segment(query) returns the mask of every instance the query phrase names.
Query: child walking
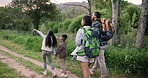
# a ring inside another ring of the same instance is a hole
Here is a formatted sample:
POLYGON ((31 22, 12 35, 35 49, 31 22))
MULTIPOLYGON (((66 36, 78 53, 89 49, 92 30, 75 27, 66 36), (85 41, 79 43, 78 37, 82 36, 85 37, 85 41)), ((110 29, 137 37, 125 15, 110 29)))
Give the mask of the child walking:
POLYGON ((46 75, 47 75, 47 71, 46 60, 46 56, 48 58, 49 64, 52 70, 52 77, 55 77, 56 75, 55 70, 54 72, 54 67, 52 62, 52 58, 51 57, 53 51, 55 55, 56 53, 54 48, 57 46, 57 40, 53 32, 54 31, 49 31, 47 35, 44 35, 41 31, 34 29, 34 31, 35 31, 40 35, 41 35, 43 39, 42 44, 41 51, 42 49, 42 56, 43 60, 44 70, 43 74, 46 75))
POLYGON ((61 35, 60 39, 59 37, 60 43, 58 47, 57 51, 55 55, 55 59, 58 54, 60 60, 60 64, 62 69, 61 73, 62 72, 61 76, 65 78, 67 77, 66 67, 65 66, 67 53, 66 52, 66 44, 65 40, 67 39, 67 35, 66 34, 62 34, 64 35, 61 35))

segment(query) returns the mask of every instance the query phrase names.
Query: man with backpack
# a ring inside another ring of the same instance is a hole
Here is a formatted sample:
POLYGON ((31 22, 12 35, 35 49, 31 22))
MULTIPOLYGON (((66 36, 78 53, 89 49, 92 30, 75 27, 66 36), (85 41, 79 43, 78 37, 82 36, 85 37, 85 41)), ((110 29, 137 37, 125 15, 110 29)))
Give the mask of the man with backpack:
POLYGON ((95 21, 92 23, 92 27, 94 28, 98 28, 100 33, 99 38, 98 37, 100 44, 100 53, 98 57, 97 56, 94 64, 92 68, 91 70, 90 68, 90 72, 93 76, 95 72, 99 64, 100 66, 101 74, 100 78, 106 78, 107 76, 106 66, 105 61, 104 53, 105 49, 107 46, 107 41, 112 38, 114 30, 114 29, 111 22, 108 18, 104 18, 100 19, 100 13, 98 12, 94 12, 92 16, 92 19, 95 21))

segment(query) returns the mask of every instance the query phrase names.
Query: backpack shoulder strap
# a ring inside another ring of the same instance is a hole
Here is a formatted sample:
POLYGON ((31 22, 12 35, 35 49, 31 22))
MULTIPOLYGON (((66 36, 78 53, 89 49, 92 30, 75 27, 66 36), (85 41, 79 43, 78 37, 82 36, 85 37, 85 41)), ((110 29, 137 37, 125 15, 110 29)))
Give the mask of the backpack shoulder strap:
POLYGON ((86 38, 89 38, 90 36, 87 32, 85 28, 81 28, 83 29, 85 34, 86 34, 86 38))
POLYGON ((108 30, 109 32, 109 23, 110 19, 106 19, 105 22, 107 32, 108 30))

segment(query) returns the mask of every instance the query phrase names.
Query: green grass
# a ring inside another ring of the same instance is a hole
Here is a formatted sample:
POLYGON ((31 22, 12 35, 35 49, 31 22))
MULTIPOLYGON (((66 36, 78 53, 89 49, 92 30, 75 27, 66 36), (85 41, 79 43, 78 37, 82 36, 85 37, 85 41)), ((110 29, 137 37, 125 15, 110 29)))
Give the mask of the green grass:
MULTIPOLYGON (((39 74, 42 74, 44 70, 43 68, 27 60, 25 60, 22 58, 15 56, 4 51, 0 50, 2 52, 7 55, 16 60, 23 65, 31 69, 31 70, 35 71, 39 74)), ((48 73, 51 77, 52 75, 52 73, 48 71, 48 73)), ((55 78, 59 78, 61 77, 57 77, 55 78)), ((14 76, 14 78, 15 78, 15 77, 14 76)))
POLYGON ((19 74, 13 69, 8 67, 7 64, 3 63, 0 61, 0 78, 25 78, 19 74))
MULTIPOLYGON (((133 44, 133 40, 132 35, 130 38, 126 39, 126 36, 124 40, 126 41, 122 42, 122 47, 114 46, 109 46, 105 53, 107 67, 108 69, 109 67, 112 71, 110 75, 109 68, 108 71, 108 77, 119 78, 139 78, 141 76, 144 78, 147 76, 145 75, 140 75, 143 71, 141 71, 141 66, 142 68, 142 70, 146 68, 145 66, 147 65, 146 58, 147 58, 146 53, 148 52, 147 47, 147 45, 145 46, 146 48, 140 50, 133 48, 134 44, 133 44), (138 73, 136 72, 132 72, 130 71, 135 71, 137 70, 140 74, 137 74, 138 73), (128 42, 128 40, 132 41, 132 42, 128 42), (133 73, 137 73, 135 74, 131 74, 133 73), (131 43, 132 45, 130 45, 131 43), (134 64, 133 62, 134 60, 134 64), (124 43, 125 42, 127 43, 124 43)), ((27 49, 25 43, 16 42, 15 39, 16 38, 12 39, 15 34, 15 37, 25 38, 27 35, 27 38, 30 38, 35 36, 28 34, 30 35, 24 34, 26 35, 19 33, 20 34, 10 31, 3 31, 1 32, 0 33, 0 44, 5 46, 12 50, 31 58, 41 61, 42 61, 42 58, 40 50, 38 51, 33 50, 31 49, 27 49), (6 38, 7 37, 9 38, 6 38)), ((67 70, 72 71, 70 72, 74 73, 79 76, 82 77, 82 71, 80 63, 78 61, 74 61, 74 62, 70 69, 68 69, 69 63, 70 65, 70 60, 71 58, 70 53, 74 50, 75 46, 74 37, 75 39, 75 34, 68 34, 68 38, 66 42, 67 42, 67 51, 69 56, 67 58, 67 65, 66 63, 67 70)), ((54 64, 55 66, 60 68, 59 63, 59 59, 53 59, 54 64)), ((95 78, 99 76, 100 75, 100 71, 98 70, 95 75, 96 76, 92 76, 92 78, 95 78)), ((61 34, 55 34, 58 36, 61 34)), ((145 70, 146 72, 148 71, 146 70, 145 70)), ((147 41, 146 43, 148 43, 147 41)), ((28 44, 30 43, 26 43, 28 44)), ((27 45, 29 46, 31 45, 27 45)), ((35 48, 35 45, 34 46, 35 48)))

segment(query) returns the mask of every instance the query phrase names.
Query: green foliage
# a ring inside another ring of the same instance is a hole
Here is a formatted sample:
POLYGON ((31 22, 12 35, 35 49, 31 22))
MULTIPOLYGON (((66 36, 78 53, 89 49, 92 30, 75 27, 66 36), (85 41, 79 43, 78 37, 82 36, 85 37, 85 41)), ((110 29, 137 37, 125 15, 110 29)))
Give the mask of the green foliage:
POLYGON ((63 26, 62 28, 66 30, 67 28, 68 30, 69 26, 73 20, 71 19, 66 19, 65 21, 64 19, 63 26))
POLYGON ((48 30, 52 30, 56 33, 61 32, 68 32, 73 33, 77 32, 77 31, 81 26, 81 22, 83 15, 79 16, 73 19, 67 19, 63 21, 59 22, 58 20, 58 22, 54 21, 48 22, 47 21, 40 26, 40 30, 43 31, 47 32, 48 30))
POLYGON ((16 0, 14 0, 10 3, 12 4, 8 6, 11 7, 16 8, 18 7, 22 9, 23 9, 24 12, 28 15, 31 20, 33 27, 33 28, 37 29, 40 27, 38 27, 41 21, 47 20, 51 19, 49 20, 52 21, 56 19, 55 17, 58 17, 60 13, 59 9, 56 8, 56 5, 51 3, 50 5, 45 3, 49 0, 18 0, 20 1, 16 0))
POLYGON ((85 15, 80 15, 82 16, 78 16, 77 18, 74 18, 68 28, 68 31, 73 33, 78 31, 78 29, 82 26, 81 23, 82 17, 85 15))
POLYGON ((110 45, 106 51, 105 57, 106 55, 106 60, 107 66, 115 69, 119 69, 123 71, 127 74, 139 74, 146 75, 148 73, 147 66, 148 63, 146 59, 148 59, 148 54, 147 56, 148 51, 145 49, 141 50, 129 48, 122 49, 118 47, 111 47, 110 45))
POLYGON ((134 31, 135 30, 133 29, 138 27, 138 21, 140 17, 140 8, 139 8, 135 5, 129 4, 131 5, 126 6, 125 8, 125 6, 122 8, 120 20, 121 25, 120 23, 121 26, 122 34, 127 34, 134 31))
POLYGON ((135 5, 134 5, 130 4, 132 5, 127 6, 125 10, 126 10, 126 11, 130 16, 130 18, 131 20, 133 15, 135 12, 138 18, 140 15, 140 8, 135 5))
POLYGON ((47 22, 42 24, 39 29, 45 33, 46 33, 50 30, 54 31, 54 33, 56 33, 61 29, 63 25, 62 26, 62 22, 55 22, 57 21, 54 22, 50 21, 52 22, 47 22))
POLYGON ((136 22, 137 20, 136 21, 137 17, 136 13, 134 13, 132 17, 131 27, 132 26, 133 27, 138 26, 138 22, 136 22))
POLYGON ((20 31, 30 31, 32 29, 31 24, 28 17, 23 13, 22 14, 21 9, 17 8, 9 8, 5 7, 7 8, 0 7, 0 18, 2 18, 0 21, 0 29, 8 29, 20 31))
POLYGON ((92 0, 92 4, 95 8, 96 9, 100 10, 104 9, 108 9, 106 8, 111 9, 111 0, 92 0))
POLYGON ((123 71, 125 73, 129 75, 133 74, 137 74, 146 75, 148 73, 147 66, 148 63, 146 59, 148 59, 148 47, 147 43, 148 44, 147 40, 148 36, 146 37, 145 38, 145 44, 144 42, 145 47, 142 49, 138 49, 134 48, 135 46, 136 37, 136 33, 137 32, 133 33, 134 32, 130 33, 127 35, 122 36, 121 42, 121 46, 120 47, 116 46, 109 46, 106 51, 105 53, 107 54, 105 54, 107 65, 107 66, 115 69, 119 69, 123 71))
POLYGON ((104 9, 103 9, 99 11, 100 13, 102 18, 106 17, 104 18, 110 18, 111 20, 112 17, 111 10, 106 8, 104 9))
POLYGON ((36 51, 40 51, 41 49, 40 50, 41 46, 42 39, 40 37, 31 35, 19 34, 10 34, 12 35, 8 34, 4 34, 6 35, 3 35, 3 39, 10 40, 11 40, 15 43, 22 44, 27 48, 25 49, 36 51))

